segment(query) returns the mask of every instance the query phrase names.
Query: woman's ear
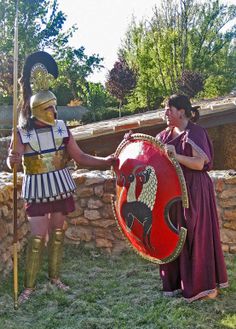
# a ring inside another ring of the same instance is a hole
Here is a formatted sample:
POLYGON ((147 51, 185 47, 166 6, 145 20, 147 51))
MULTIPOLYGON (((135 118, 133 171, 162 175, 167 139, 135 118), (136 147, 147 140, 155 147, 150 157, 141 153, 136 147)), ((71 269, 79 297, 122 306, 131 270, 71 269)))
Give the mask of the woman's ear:
POLYGON ((180 109, 179 111, 179 115, 180 119, 183 119, 185 116, 185 110, 184 109, 180 109))

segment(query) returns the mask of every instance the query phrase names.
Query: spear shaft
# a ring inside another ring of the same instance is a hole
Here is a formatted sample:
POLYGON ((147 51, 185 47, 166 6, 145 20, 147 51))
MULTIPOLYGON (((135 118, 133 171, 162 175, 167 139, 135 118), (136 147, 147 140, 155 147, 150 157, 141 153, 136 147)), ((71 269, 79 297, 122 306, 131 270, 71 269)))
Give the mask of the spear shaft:
MULTIPOLYGON (((13 277, 14 299, 14 308, 17 309, 18 307, 18 252, 17 247, 18 243, 17 224, 17 166, 18 165, 14 164, 13 171, 13 277)), ((16 0, 16 9, 14 29, 14 54, 13 77, 13 151, 16 152, 17 142, 17 91, 18 69, 18 0, 16 0)))

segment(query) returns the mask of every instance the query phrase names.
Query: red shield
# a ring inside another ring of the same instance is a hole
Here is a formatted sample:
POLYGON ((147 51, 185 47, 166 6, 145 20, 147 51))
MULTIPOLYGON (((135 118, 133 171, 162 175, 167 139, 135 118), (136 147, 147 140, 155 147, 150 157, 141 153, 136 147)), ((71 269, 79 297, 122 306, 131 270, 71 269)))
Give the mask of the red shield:
POLYGON ((151 136, 140 134, 133 134, 129 140, 123 140, 116 150, 116 155, 119 160, 119 165, 114 169, 117 177, 116 184, 116 201, 113 200, 113 209, 119 227, 134 249, 142 256, 156 263, 163 264, 173 261, 180 253, 184 244, 186 237, 187 230, 182 227, 178 230, 173 224, 169 216, 170 207, 177 201, 182 200, 183 207, 188 207, 188 203, 187 192, 184 177, 180 166, 175 158, 167 157, 164 151, 164 145, 151 136))

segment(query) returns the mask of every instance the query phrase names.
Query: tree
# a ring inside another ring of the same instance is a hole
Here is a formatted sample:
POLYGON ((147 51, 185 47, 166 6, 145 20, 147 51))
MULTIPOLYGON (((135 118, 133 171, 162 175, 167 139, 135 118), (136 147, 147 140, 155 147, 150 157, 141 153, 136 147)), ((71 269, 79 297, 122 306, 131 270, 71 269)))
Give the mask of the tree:
POLYGON ((182 73, 181 79, 177 81, 177 83, 179 91, 183 93, 191 98, 196 96, 199 92, 203 91, 204 84, 204 80, 202 74, 196 72, 185 70, 182 73))
MULTIPOLYGON (((42 49, 56 42, 66 18, 62 12, 58 10, 58 5, 57 0, 19 0, 19 21, 18 25, 19 33, 19 70, 20 72, 25 58, 31 52, 42 49)), ((4 98, 11 96, 12 92, 13 50, 14 28, 15 10, 15 1, 11 0, 8 1, 0 0, 0 71, 0 79, 1 83, 0 87, 0 91, 4 98)), ((68 33, 64 33, 65 40, 73 30, 73 27, 68 33)))
POLYGON ((54 89, 56 94, 58 98, 58 103, 65 105, 72 99, 74 100, 79 99, 86 103, 87 91, 87 78, 93 71, 102 67, 103 66, 99 63, 103 60, 97 55, 93 55, 89 56, 85 54, 85 48, 81 47, 77 49, 69 46, 66 46, 63 48, 59 46, 58 47, 54 46, 54 56, 58 64, 59 68, 59 75, 58 79, 54 82, 54 89))
POLYGON ((113 108, 117 107, 117 103, 116 99, 109 94, 109 93, 101 83, 97 83, 89 82, 86 85, 86 93, 84 93, 84 103, 85 105, 90 111, 83 116, 82 121, 85 123, 93 122, 98 121, 109 118, 115 114, 116 114, 113 108))
POLYGON ((236 36, 236 30, 235 25, 226 29, 227 24, 236 18, 236 6, 220 5, 218 0, 199 2, 195 0, 162 0, 159 8, 155 7, 153 11, 153 17, 149 20, 143 20, 138 23, 133 20, 127 32, 120 50, 124 57, 130 69, 136 70, 137 78, 136 86, 128 100, 128 106, 135 108, 139 106, 148 109, 153 107, 170 94, 184 88, 186 92, 196 95, 202 88, 202 84, 208 81, 208 86, 212 81, 211 77, 225 77, 226 86, 218 86, 217 90, 220 96, 233 88, 236 72, 231 68, 236 59, 235 47, 232 47, 232 42, 236 36), (190 82, 196 86, 190 86, 190 82), (186 89, 188 84, 188 92, 186 89))
MULTIPOLYGON (((72 99, 78 99, 83 91, 88 76, 96 69, 101 67, 100 62, 103 60, 97 55, 86 56, 84 47, 74 48, 69 46, 69 40, 77 29, 75 25, 71 26, 67 31, 63 30, 64 24, 66 20, 65 14, 59 9, 58 0, 19 0, 19 73, 21 70, 26 56, 34 51, 45 50, 51 53, 58 63, 59 69, 59 78, 54 84, 55 92, 58 97, 58 104, 65 105, 72 99)), ((13 44, 15 9, 15 0, 0 0, 0 95, 2 95, 1 103, 10 103, 12 94, 13 54, 13 44)))
POLYGON ((131 91, 135 86, 136 82, 136 76, 134 72, 128 66, 124 59, 120 58, 116 63, 115 61, 114 67, 109 71, 107 80, 105 85, 110 94, 115 97, 119 100, 119 111, 121 117, 121 108, 125 101, 125 99, 131 91))

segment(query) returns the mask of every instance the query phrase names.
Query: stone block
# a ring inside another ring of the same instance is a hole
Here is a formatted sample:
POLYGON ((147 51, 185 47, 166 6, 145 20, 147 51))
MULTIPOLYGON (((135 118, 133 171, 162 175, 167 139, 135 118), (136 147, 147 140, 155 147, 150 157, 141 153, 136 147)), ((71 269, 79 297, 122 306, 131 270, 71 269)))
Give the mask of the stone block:
POLYGON ((97 210, 90 210, 86 209, 84 212, 84 217, 93 221, 94 220, 100 219, 102 217, 99 211, 97 210))
POLYGON ((124 235, 121 231, 121 229, 119 229, 117 225, 113 228, 113 229, 112 231, 114 236, 118 239, 122 240, 126 239, 124 235))
POLYGON ((215 184, 215 188, 216 192, 222 192, 224 190, 225 184, 223 178, 218 178, 220 179, 216 180, 214 186, 215 184))
POLYGON ((89 186, 97 184, 103 184, 105 182, 105 178, 102 172, 96 171, 92 171, 88 173, 87 172, 86 177, 85 186, 89 186))
POLYGON ((24 238, 24 237, 28 235, 29 231, 29 226, 26 222, 25 224, 21 225, 19 229, 18 230, 18 239, 20 240, 24 238))
POLYGON ((68 218, 72 218, 81 216, 84 212, 84 209, 80 208, 81 207, 76 206, 76 210, 73 212, 68 214, 67 216, 68 218))
POLYGON ((76 185, 81 185, 85 183, 86 179, 87 178, 83 175, 73 175, 73 180, 75 181, 76 185))
POLYGON ((236 231, 236 221, 227 221, 229 222, 225 222, 223 223, 223 227, 228 229, 236 231))
POLYGON ((236 186, 233 186, 233 187, 225 189, 224 191, 218 194, 219 198, 222 199, 227 199, 235 196, 236 194, 236 186))
POLYGON ((109 179, 111 180, 107 180, 104 185, 104 192, 106 193, 110 193, 114 194, 115 192, 115 179, 109 179))
POLYGON ((115 224, 114 220, 103 220, 99 219, 101 220, 95 220, 91 221, 91 225, 94 226, 106 228, 111 227, 109 226, 114 226, 115 224))
POLYGON ((77 191, 78 198, 79 197, 83 197, 81 198, 90 197, 94 195, 94 191, 92 187, 79 187, 77 191))
POLYGON ((229 248, 230 253, 235 254, 236 254, 236 245, 231 245, 229 248))
POLYGON ((113 194, 109 193, 105 193, 102 198, 102 200, 104 203, 108 203, 111 204, 111 201, 113 194))
POLYGON ((111 231, 109 229, 109 231, 102 228, 95 228, 94 230, 94 234, 95 238, 99 238, 106 239, 113 241, 115 240, 115 238, 111 231))
POLYGON ((71 218, 69 221, 69 223, 72 225, 87 225, 89 224, 89 220, 83 217, 83 216, 79 216, 81 217, 71 218))
POLYGON ((84 198, 78 198, 78 203, 81 208, 86 208, 87 206, 88 199, 84 198))
POLYGON ((229 176, 224 180, 227 185, 236 185, 236 176, 232 176, 232 177, 229 176))
POLYGON ((1 221, 0 222, 0 241, 2 241, 8 234, 9 232, 11 235, 11 231, 10 233, 9 230, 8 226, 5 222, 1 221))
POLYGON ((229 252, 230 249, 229 245, 226 244, 222 244, 222 248, 223 252, 229 252))
POLYGON ((236 209, 228 209, 223 211, 222 219, 225 220, 236 220, 236 209))
POLYGON ((99 199, 90 198, 88 201, 88 208, 91 209, 98 209, 102 207, 103 207, 103 202, 99 199))
POLYGON ((9 213, 9 210, 7 206, 5 205, 3 206, 2 206, 1 210, 3 217, 8 217, 9 213))
POLYGON ((228 208, 236 206, 236 197, 233 197, 228 199, 222 200, 224 199, 218 199, 218 205, 223 208, 228 208))
POLYGON ((94 194, 98 197, 102 197, 104 193, 103 185, 97 185, 95 186, 94 187, 94 194))
POLYGON ((223 227, 220 232, 221 238, 222 243, 226 244, 230 243, 234 243, 236 240, 236 231, 231 230, 227 228, 225 228, 223 227))

